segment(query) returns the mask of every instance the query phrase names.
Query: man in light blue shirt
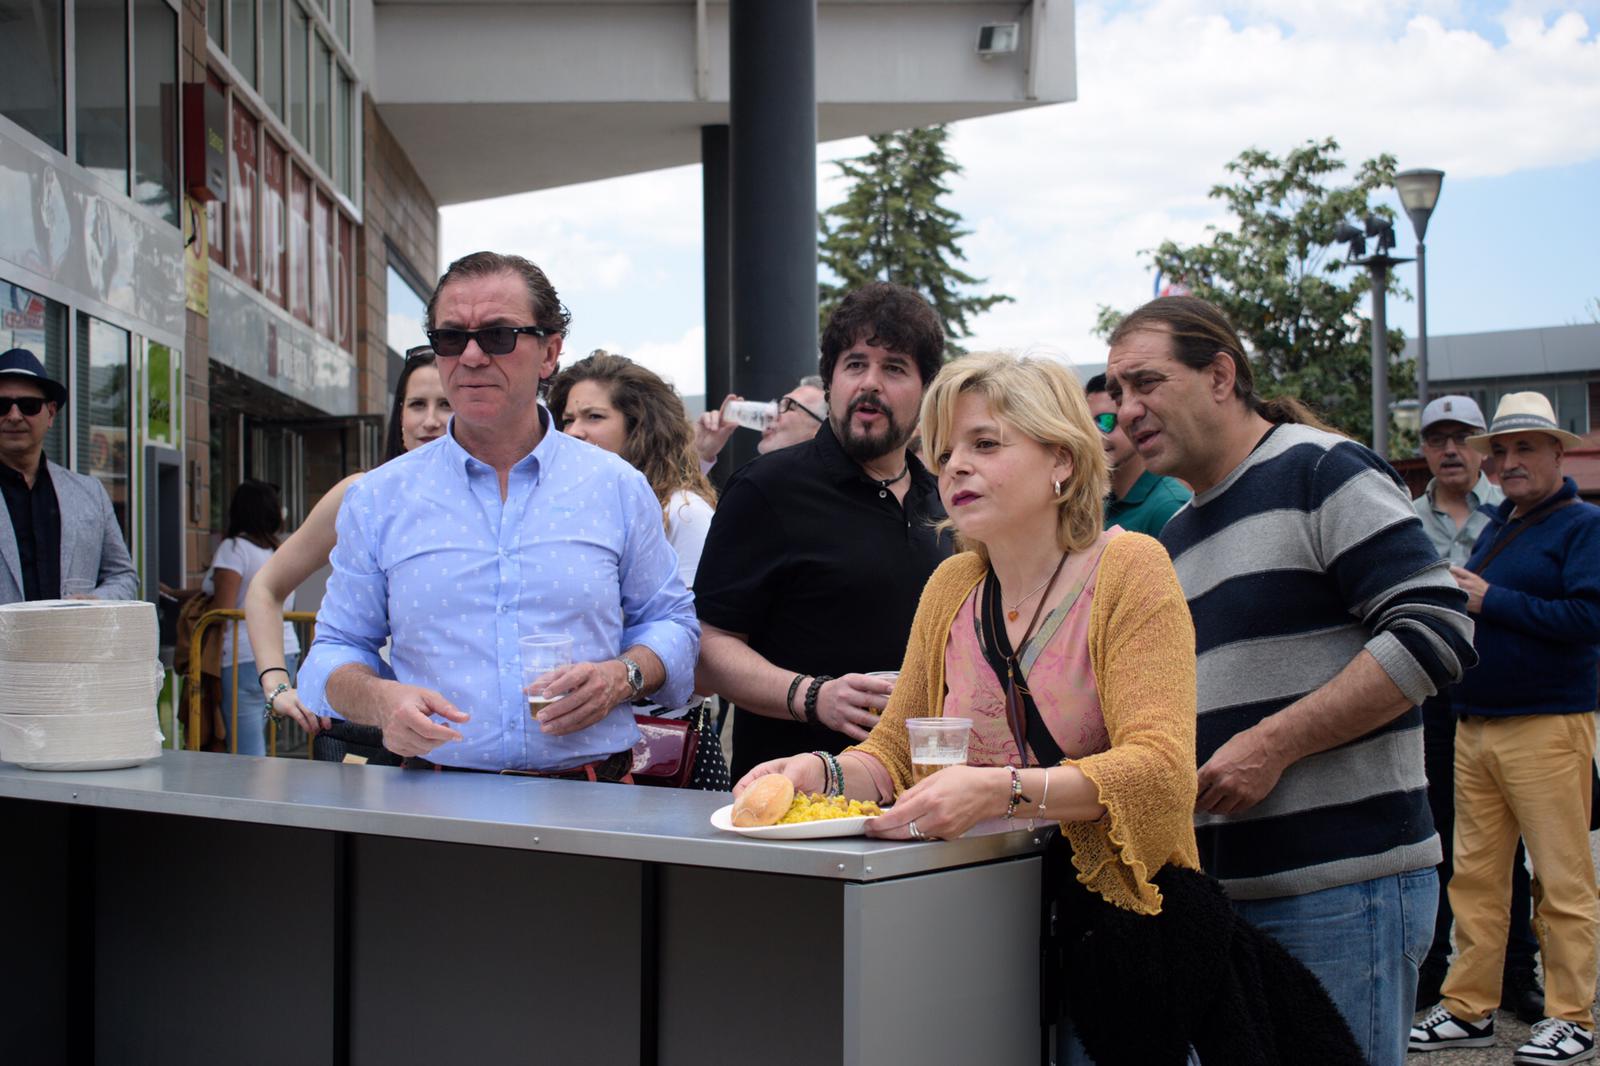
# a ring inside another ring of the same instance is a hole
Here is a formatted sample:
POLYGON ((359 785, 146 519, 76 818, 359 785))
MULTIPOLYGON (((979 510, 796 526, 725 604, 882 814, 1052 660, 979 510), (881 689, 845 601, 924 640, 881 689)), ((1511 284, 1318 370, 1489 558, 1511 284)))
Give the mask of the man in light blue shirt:
POLYGON ((1423 455, 1433 476, 1422 494, 1412 503, 1439 555, 1455 566, 1464 566, 1480 533, 1490 522, 1489 510, 1503 501, 1504 495, 1481 471, 1483 457, 1464 443, 1469 434, 1486 432, 1483 416, 1475 401, 1464 395, 1441 396, 1428 404, 1423 414, 1421 429, 1423 455))
POLYGON ((315 642, 300 671, 300 693, 352 721, 381 727, 386 748, 415 762, 460 769, 553 772, 621 767, 638 737, 630 702, 646 694, 665 707, 688 702, 699 645, 699 625, 663 527, 659 505, 643 475, 617 457, 559 432, 538 399, 539 382, 555 371, 568 318, 542 270, 519 257, 483 252, 452 263, 428 305, 429 334, 454 414, 446 435, 367 474, 349 490, 339 514, 332 575, 319 615, 315 642), (563 696, 531 718, 518 649, 519 637, 555 633, 573 638, 573 664, 540 680, 544 693, 563 696), (380 676, 379 647, 391 636, 394 681, 380 676))

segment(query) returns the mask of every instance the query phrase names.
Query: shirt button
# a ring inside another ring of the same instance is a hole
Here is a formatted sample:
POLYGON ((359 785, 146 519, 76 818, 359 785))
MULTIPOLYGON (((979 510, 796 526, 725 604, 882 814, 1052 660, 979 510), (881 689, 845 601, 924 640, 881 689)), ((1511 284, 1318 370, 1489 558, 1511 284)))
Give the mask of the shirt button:
POLYGON ((879 494, 880 498, 886 498, 888 495, 888 491, 885 489, 880 489, 879 494))

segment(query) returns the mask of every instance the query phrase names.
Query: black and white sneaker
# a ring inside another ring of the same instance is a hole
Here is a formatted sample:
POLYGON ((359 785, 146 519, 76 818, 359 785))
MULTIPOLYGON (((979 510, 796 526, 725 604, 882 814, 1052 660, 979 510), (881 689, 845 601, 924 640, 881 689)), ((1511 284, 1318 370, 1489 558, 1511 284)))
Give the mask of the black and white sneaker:
POLYGON ((1592 1031, 1570 1021, 1546 1018, 1536 1023, 1532 1029, 1529 1041, 1516 1050, 1513 1061, 1520 1066, 1534 1066, 1547 1063, 1574 1063, 1594 1059, 1596 1055, 1595 1037, 1592 1031))
MULTIPOLYGON (((1454 1016, 1442 1004, 1433 1008, 1422 1021, 1411 1028, 1408 1046, 1409 1052, 1430 1052, 1447 1049, 1491 1046, 1495 1043, 1493 1015, 1477 1023, 1465 1021, 1454 1016)), ((1564 1062, 1573 1060, 1549 1059, 1532 1061, 1564 1062)))

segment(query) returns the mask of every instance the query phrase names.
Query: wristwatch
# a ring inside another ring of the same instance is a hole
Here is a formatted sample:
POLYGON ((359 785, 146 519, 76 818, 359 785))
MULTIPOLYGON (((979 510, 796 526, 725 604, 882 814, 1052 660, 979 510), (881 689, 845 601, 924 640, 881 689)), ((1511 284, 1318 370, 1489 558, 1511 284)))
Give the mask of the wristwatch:
POLYGON ((627 682, 630 690, 627 699, 631 702, 639 699, 643 693, 644 687, 644 678, 641 668, 637 662, 625 656, 619 656, 616 661, 625 666, 627 682))

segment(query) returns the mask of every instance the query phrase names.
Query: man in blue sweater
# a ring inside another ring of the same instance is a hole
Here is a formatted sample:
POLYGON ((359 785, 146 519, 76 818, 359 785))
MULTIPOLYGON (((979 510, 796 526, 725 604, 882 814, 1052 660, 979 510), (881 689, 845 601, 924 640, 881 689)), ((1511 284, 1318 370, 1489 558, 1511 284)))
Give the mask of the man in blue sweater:
POLYGON ((1196 835, 1204 869, 1220 879, 1241 916, 1279 941, 1320 979, 1349 1024, 1369 1066, 1400 1066, 1405 1060, 1419 971, 1433 931, 1441 850, 1428 805, 1419 703, 1460 677, 1473 656, 1466 598, 1430 543, 1397 474, 1371 450, 1322 426, 1296 400, 1258 396, 1251 366, 1235 331, 1216 307, 1193 297, 1164 297, 1129 313, 1110 339, 1107 375, 1121 425, 1150 470, 1188 482, 1196 495, 1161 531, 1193 615, 1197 640, 1198 690, 1196 835))
POLYGON ((1600 904, 1589 846, 1590 764, 1595 748, 1596 667, 1600 657, 1600 508, 1578 500, 1576 484, 1560 472, 1564 449, 1582 440, 1557 426, 1549 400, 1532 392, 1506 395, 1487 433, 1469 438, 1469 446, 1496 456, 1504 496, 1465 567, 1452 569, 1477 620, 1475 644, 1480 661, 1451 693, 1458 721, 1455 763, 1456 815, 1453 876, 1448 889, 1455 920, 1457 951, 1443 986, 1443 1001, 1411 1033, 1413 1051, 1490 1045, 1501 988, 1511 861, 1519 834, 1526 844, 1538 886, 1533 894, 1545 974, 1545 1016, 1512 1060, 1520 1064, 1579 1062, 1595 1058, 1593 1004, 1600 933, 1600 904))

